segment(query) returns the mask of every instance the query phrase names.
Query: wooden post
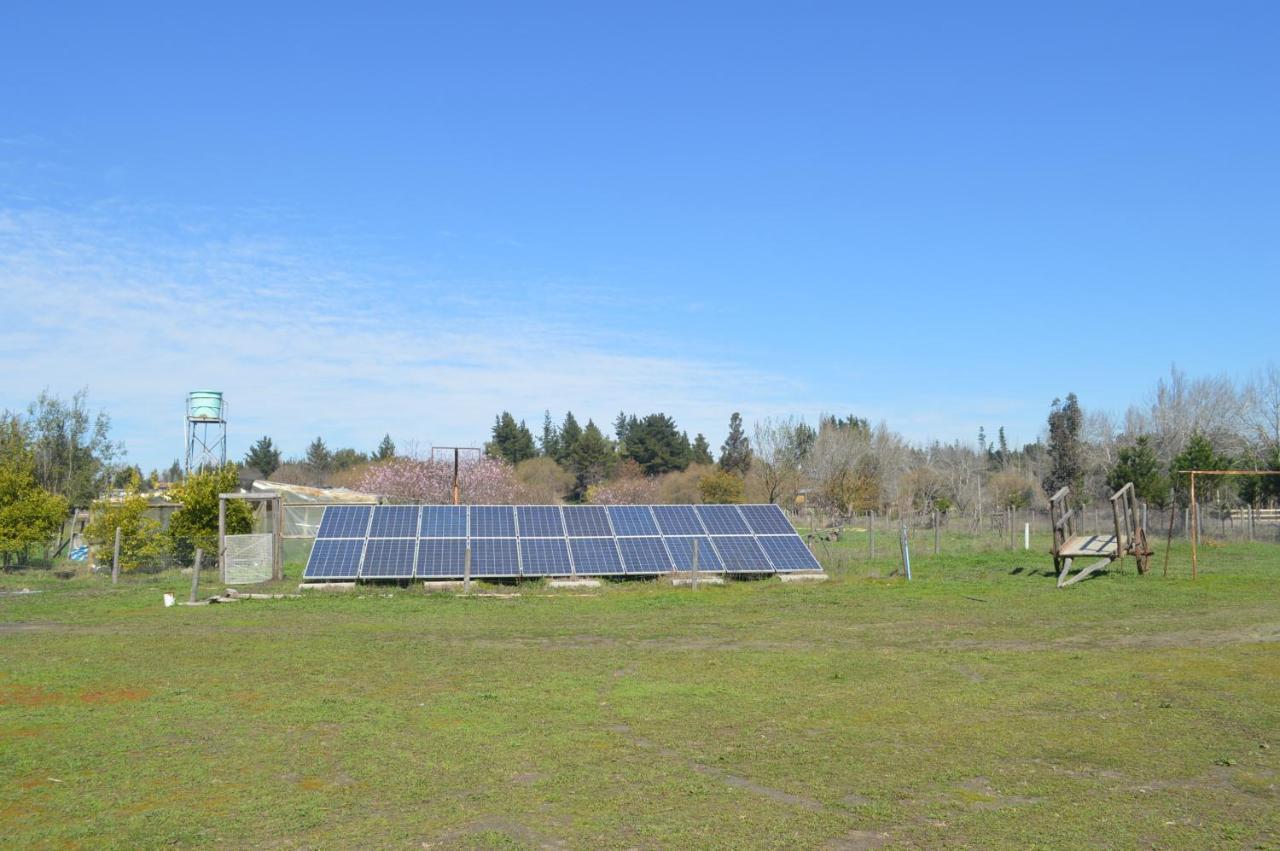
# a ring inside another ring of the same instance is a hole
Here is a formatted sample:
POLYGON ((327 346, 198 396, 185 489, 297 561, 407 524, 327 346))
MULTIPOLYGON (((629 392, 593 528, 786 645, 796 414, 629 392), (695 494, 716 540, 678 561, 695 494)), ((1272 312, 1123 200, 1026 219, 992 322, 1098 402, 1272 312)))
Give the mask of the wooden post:
POLYGON ((220 494, 218 510, 218 534, 216 560, 220 583, 226 583, 225 558, 225 547, 226 509, 225 500, 220 494))
POLYGON ((911 579, 911 570, 909 552, 908 530, 907 526, 904 522, 900 528, 900 542, 901 554, 905 576, 909 582, 911 579))
POLYGON ((116 527, 114 539, 112 567, 112 585, 118 584, 121 541, 121 527, 116 527))
POLYGON ((472 552, 469 539, 464 552, 464 593, 469 594, 471 590, 471 578, 472 552))
POLYGON ((203 552, 201 548, 197 548, 195 552, 194 562, 192 572, 192 580, 189 599, 189 603, 195 603, 197 599, 199 581, 203 552))
POLYGON ((939 555, 940 551, 940 537, 939 514, 936 510, 933 513, 934 537, 934 556, 939 555))
POLYGON ((1254 509, 1252 503, 1248 507, 1248 540, 1252 543, 1255 539, 1255 530, 1254 509))
POLYGON ((283 538, 284 527, 283 504, 282 498, 278 496, 271 501, 273 513, 273 562, 272 577, 277 582, 283 579, 283 538))
POLYGON ((692 542, 691 559, 691 565, 692 571, 691 586, 694 591, 698 590, 699 551, 699 540, 693 537, 692 542))
POLYGON ((1173 502, 1171 493, 1170 498, 1169 516, 1168 533, 1166 547, 1166 552, 1164 561, 1163 576, 1167 578, 1168 572, 1168 567, 1174 523, 1176 515, 1176 506, 1173 502))
POLYGON ((1199 517, 1198 504, 1196 498, 1196 482, 1195 473, 1190 473, 1190 495, 1192 522, 1191 539, 1192 573, 1193 581, 1197 576, 1197 548, 1199 532, 1199 517))
POLYGON ((874 560, 875 554, 874 538, 875 530, 875 511, 869 511, 868 516, 869 524, 868 528, 869 536, 869 558, 874 560))

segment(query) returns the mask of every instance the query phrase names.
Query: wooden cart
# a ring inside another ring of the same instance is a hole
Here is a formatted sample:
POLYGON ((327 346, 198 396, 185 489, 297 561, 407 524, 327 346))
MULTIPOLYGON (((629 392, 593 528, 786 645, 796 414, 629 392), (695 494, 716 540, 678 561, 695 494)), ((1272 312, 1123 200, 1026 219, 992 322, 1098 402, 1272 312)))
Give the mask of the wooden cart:
POLYGON ((1128 483, 1110 497, 1114 525, 1114 534, 1076 534, 1076 511, 1067 505, 1070 490, 1065 486, 1050 498, 1050 508, 1053 536, 1051 552, 1054 558, 1058 588, 1070 585, 1115 562, 1122 562, 1126 555, 1134 556, 1140 574, 1147 573, 1151 554, 1132 482, 1128 483), (1092 563, 1072 575, 1073 561, 1077 559, 1095 559, 1092 563))

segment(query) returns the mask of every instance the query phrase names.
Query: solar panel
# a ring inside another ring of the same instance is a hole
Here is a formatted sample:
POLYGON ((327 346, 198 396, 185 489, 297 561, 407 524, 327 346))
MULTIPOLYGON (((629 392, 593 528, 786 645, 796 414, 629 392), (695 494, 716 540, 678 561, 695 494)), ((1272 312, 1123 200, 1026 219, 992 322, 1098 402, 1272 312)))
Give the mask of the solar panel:
MULTIPOLYGON (((358 576, 364 541, 359 539, 325 539, 315 541, 304 572, 304 579, 355 580, 358 576)), ((326 510, 326 516, 331 509, 326 510)))
POLYGON ((366 536, 372 506, 330 506, 325 509, 317 535, 317 539, 332 538, 362 538, 366 536))
POLYGON ((779 571, 806 570, 821 570, 821 566, 802 540, 796 535, 760 536, 757 541, 765 552, 775 569, 779 571))
POLYGON ((735 505, 727 505, 715 504, 696 506, 696 511, 704 526, 711 535, 750 535, 750 530, 735 505))
POLYGON ((383 505, 375 507, 368 534, 369 538, 416 538, 418 534, 419 505, 383 505))
POLYGON ((519 533, 520 537, 564 537, 565 533, 559 507, 551 506, 522 505, 516 508, 519 533))
POLYGON ((622 574, 624 570, 614 539, 610 538, 569 538, 576 573, 582 574, 602 575, 611 574, 622 574))
POLYGON ((702 535, 706 533, 692 505, 654 505, 652 510, 663 535, 702 535))
POLYGON ((757 535, 796 535, 795 530, 779 506, 768 503, 768 505, 743 505, 738 507, 750 526, 753 533, 757 535))
POLYGON ((377 506, 327 506, 302 578, 307 581, 372 579, 462 578, 467 546, 472 546, 472 574, 476 578, 563 575, 650 575, 690 570, 693 541, 699 542, 699 569, 708 572, 765 573, 822 569, 777 505, 554 506, 550 505, 496 506, 387 505, 377 506))
POLYGON ((424 538, 465 538, 467 534, 467 506, 429 506, 423 506, 419 535, 424 538))
POLYGON ((514 508, 510 506, 472 506, 470 510, 470 536, 474 538, 492 538, 515 537, 516 533, 514 508))
POLYGON ((472 575, 477 576, 504 577, 519 577, 519 564, 516 538, 481 538, 472 540, 472 575))
POLYGON ((672 562, 661 537, 619 537, 617 541, 625 569, 628 574, 656 574, 667 573, 672 570, 672 562))
POLYGON ((520 538, 521 567, 523 576, 570 575, 573 569, 570 560, 568 547, 564 538, 520 538))
POLYGON ((723 561, 726 571, 734 573, 771 571, 772 567, 767 557, 754 538, 748 535, 739 536, 716 536, 714 543, 723 561))
POLYGON ((704 536, 694 536, 692 537, 666 537, 665 542, 677 570, 684 571, 690 571, 692 562, 692 541, 698 540, 698 571, 713 571, 718 572, 723 570, 723 564, 711 543, 710 539, 704 536))
POLYGON ((623 506, 608 506, 607 512, 615 534, 619 536, 658 536, 660 532, 649 507, 627 505, 623 506))
POLYGON ((458 578, 464 576, 466 540, 462 538, 422 538, 419 543, 417 563, 415 574, 415 578, 458 578))
POLYGON ((600 506, 565 506, 564 511, 565 520, 569 536, 580 537, 607 537, 612 535, 609 518, 604 507, 600 506))
MULTIPOLYGON (((412 579, 414 575, 415 556, 418 542, 415 537, 405 539, 370 539, 365 551, 359 574, 361 578, 412 579)), ((416 527, 416 516, 414 522, 416 527)))

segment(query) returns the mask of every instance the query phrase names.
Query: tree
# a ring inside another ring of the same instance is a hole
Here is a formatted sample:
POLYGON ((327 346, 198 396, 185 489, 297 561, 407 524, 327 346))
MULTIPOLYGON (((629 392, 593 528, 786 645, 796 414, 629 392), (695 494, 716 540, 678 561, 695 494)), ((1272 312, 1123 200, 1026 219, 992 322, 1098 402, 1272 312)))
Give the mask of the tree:
POLYGON ((35 455, 28 444, 26 433, 17 417, 7 416, 0 423, 0 553, 6 566, 15 554, 21 561, 30 546, 46 543, 60 531, 68 510, 67 500, 40 487, 37 480, 35 455))
MULTIPOLYGON (((356 485, 358 490, 383 496, 393 501, 436 504, 452 503, 453 459, 418 459, 398 456, 393 459, 370 466, 356 485)), ((510 504, 517 501, 520 486, 513 467, 504 460, 485 456, 478 458, 462 458, 459 467, 459 488, 461 501, 468 504, 510 504)))
POLYGON ((572 412, 567 412, 559 431, 559 455, 555 458, 562 466, 571 467, 571 457, 575 444, 582 434, 582 429, 572 412))
POLYGON ((494 458, 500 458, 514 465, 537 455, 532 434, 522 420, 519 424, 509 412, 504 411, 501 415, 496 416, 492 432, 492 439, 485 444, 485 454, 494 458))
POLYGON ((1053 401, 1048 419, 1049 437, 1048 451, 1051 465, 1043 483, 1045 491, 1051 495, 1064 486, 1069 487, 1079 495, 1083 491, 1084 461, 1080 437, 1083 424, 1083 415, 1075 393, 1068 393, 1065 403, 1058 398, 1053 401))
POLYGON ((341 472, 368 462, 368 456, 356 449, 347 447, 338 449, 332 453, 330 464, 330 472, 341 472))
POLYGON ((29 406, 26 422, 35 462, 35 474, 38 485, 45 490, 62 495, 73 505, 86 506, 111 482, 115 458, 123 453, 123 447, 109 440, 110 418, 104 411, 91 416, 87 406, 88 390, 82 388, 68 402, 45 391, 29 406))
POLYGON ((719 463, 723 470, 743 476, 749 471, 752 459, 750 440, 745 436, 741 414, 735 411, 731 416, 729 434, 721 448, 721 453, 719 463))
POLYGON ((550 411, 545 410, 542 432, 539 442, 539 450, 542 455, 553 460, 559 460, 562 455, 561 451, 560 434, 552 419, 550 411))
POLYGON ((589 419, 587 426, 583 429, 580 437, 574 442, 568 467, 575 477, 575 485, 574 496, 580 499, 584 497, 589 487, 605 480, 609 473, 614 456, 613 446, 593 422, 589 419))
MULTIPOLYGON (((1192 434, 1187 443, 1185 449, 1174 458, 1170 466, 1170 472, 1173 482, 1173 487, 1179 504, 1186 505, 1190 504, 1189 483, 1190 477, 1179 473, 1179 471, 1204 470, 1221 470, 1230 469, 1231 463, 1229 459, 1217 453, 1208 437, 1197 431, 1192 434)), ((1198 501, 1204 497, 1203 491, 1197 494, 1198 501)), ((1215 486, 1228 486, 1223 483, 1215 482, 1215 486)), ((1202 484, 1205 479, 1199 479, 1202 484)))
POLYGON ((386 461, 396 456, 396 446, 388 432, 380 442, 372 457, 373 462, 386 461))
POLYGON ((148 516, 151 506, 146 498, 134 490, 119 498, 98 501, 93 505, 92 519, 84 531, 84 539, 103 552, 111 552, 114 546, 116 528, 120 528, 120 566, 122 570, 131 571, 165 555, 168 550, 168 538, 158 520, 148 516))
POLYGON ((1162 508, 1168 503, 1170 480, 1161 467, 1149 436, 1140 434, 1132 446, 1121 447, 1117 454, 1117 461, 1107 476, 1107 485, 1114 493, 1130 481, 1134 484, 1134 491, 1138 498, 1162 508))
POLYGON ((696 464, 710 464, 714 463, 710 445, 707 439, 702 433, 698 433, 693 442, 691 449, 691 463, 696 464))
POLYGON ((275 448, 270 437, 263 435, 251 448, 246 455, 244 462, 245 466, 258 471, 264 479, 269 479, 274 472, 280 467, 281 457, 279 450, 275 448))
MULTIPOLYGON (((192 474, 182 483, 171 490, 172 499, 182 505, 170 519, 168 530, 174 554, 184 563, 190 562, 195 548, 199 547, 212 556, 216 553, 220 494, 237 490, 239 479, 237 467, 232 463, 220 468, 208 469, 192 474)), ((252 531, 253 511, 246 501, 233 499, 226 502, 225 534, 246 534, 252 531)))
POLYGON ((678 431, 673 419, 661 413, 654 413, 628 425, 624 432, 626 440, 623 456, 635 461, 646 475, 652 476, 688 467, 692 459, 692 452, 687 436, 678 431))
POLYGON ((701 478, 698 485, 702 503, 710 504, 743 503, 745 490, 743 478, 724 469, 716 469, 701 478))
POLYGON ((575 476, 560 466, 554 459, 547 457, 538 457, 524 460, 515 467, 515 476, 519 484, 519 497, 521 502, 537 504, 557 503, 564 499, 572 490, 575 484, 575 476))
POLYGON ((164 475, 164 480, 172 484, 179 482, 183 479, 183 472, 181 464, 176 457, 164 475))
POLYGON ((767 418, 754 424, 754 462, 752 466, 753 480, 758 481, 767 502, 776 503, 784 496, 794 493, 799 486, 803 453, 808 451, 801 445, 806 435, 802 436, 801 425, 795 418, 779 419, 767 418))
POLYGON ((323 484, 332 468, 333 456, 322 438, 318 436, 308 447, 304 461, 304 465, 312 481, 317 484, 323 484))

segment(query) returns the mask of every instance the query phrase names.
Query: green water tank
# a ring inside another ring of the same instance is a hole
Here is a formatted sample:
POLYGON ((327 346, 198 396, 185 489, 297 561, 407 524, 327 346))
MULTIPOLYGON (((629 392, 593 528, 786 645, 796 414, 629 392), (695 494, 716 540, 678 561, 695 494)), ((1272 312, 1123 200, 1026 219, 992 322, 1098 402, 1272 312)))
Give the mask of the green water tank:
POLYGON ((222 393, 218 391, 201 390, 188 393, 188 418, 193 420, 210 421, 219 421, 223 418, 222 414, 223 406, 222 393))

